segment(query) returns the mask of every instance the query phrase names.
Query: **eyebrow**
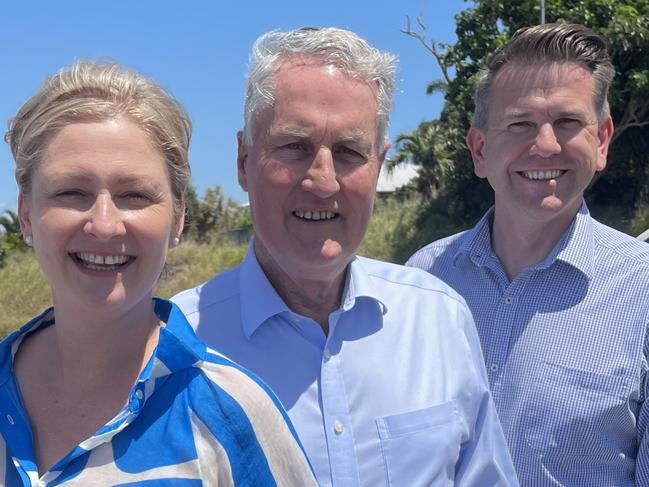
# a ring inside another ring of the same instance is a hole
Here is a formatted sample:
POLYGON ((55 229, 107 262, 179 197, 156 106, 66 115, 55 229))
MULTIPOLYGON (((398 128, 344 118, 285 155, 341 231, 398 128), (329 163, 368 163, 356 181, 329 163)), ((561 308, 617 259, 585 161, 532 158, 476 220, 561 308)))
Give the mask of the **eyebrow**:
MULTIPOLYGON (((555 118, 573 117, 588 118, 586 112, 582 109, 570 107, 562 107, 557 110, 551 112, 555 118)), ((535 112, 531 110, 514 108, 512 109, 506 109, 504 115, 504 119, 525 119, 533 117, 535 112)))
MULTIPOLYGON (((272 137, 284 137, 307 138, 311 136, 311 134, 303 129, 298 127, 287 126, 285 127, 277 127, 269 130, 268 135, 272 137)), ((342 142, 350 142, 363 143, 366 135, 365 132, 359 129, 353 129, 342 132, 338 139, 342 142)))
MULTIPOLYGON (((119 176, 113 181, 119 186, 133 186, 139 188, 150 187, 156 191, 161 191, 162 187, 159 182, 150 177, 146 174, 128 174, 119 176)), ((52 175, 48 178, 51 183, 58 184, 92 184, 96 178, 81 171, 82 172, 65 175, 52 175)))

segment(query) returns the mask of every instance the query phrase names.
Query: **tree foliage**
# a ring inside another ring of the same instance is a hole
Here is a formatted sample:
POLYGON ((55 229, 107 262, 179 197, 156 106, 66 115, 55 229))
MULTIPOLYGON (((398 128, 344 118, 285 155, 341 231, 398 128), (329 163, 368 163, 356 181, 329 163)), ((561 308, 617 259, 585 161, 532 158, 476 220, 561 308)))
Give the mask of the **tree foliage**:
POLYGON ((0 236, 0 266, 2 266, 10 253, 15 250, 25 250, 29 247, 24 242, 21 235, 21 230, 18 215, 11 210, 5 210, 0 215, 0 227, 2 227, 4 231, 0 236))
POLYGON ((182 236, 201 243, 207 243, 224 236, 232 230, 250 226, 250 221, 248 208, 242 206, 230 198, 225 197, 219 186, 207 188, 203 198, 199 199, 195 189, 190 186, 185 195, 186 213, 185 227, 182 236))
MULTIPOLYGON (((441 236, 438 230, 431 228, 427 222, 443 227, 444 231, 461 229, 472 225, 493 202, 493 194, 487 183, 474 176, 472 162, 464 140, 474 108, 473 99, 474 77, 484 60, 519 28, 539 23, 540 9, 538 0, 474 0, 473 5, 455 16, 457 40, 455 44, 437 43, 427 35, 424 19, 418 18, 415 26, 409 22, 403 32, 418 40, 430 53, 442 72, 442 79, 430 82, 426 92, 443 91, 445 103, 439 119, 424 122, 411 132, 397 138, 395 162, 409 160, 423 167, 415 186, 426 200, 416 222, 420 228, 419 239, 424 241, 441 236)), ((591 206, 621 205, 628 215, 649 202, 649 51, 649 0, 545 0, 546 22, 565 21, 587 25, 607 38, 617 74, 609 96, 611 111, 616 127, 613 143, 610 149, 608 167, 601 177, 594 180, 587 197, 591 206)))

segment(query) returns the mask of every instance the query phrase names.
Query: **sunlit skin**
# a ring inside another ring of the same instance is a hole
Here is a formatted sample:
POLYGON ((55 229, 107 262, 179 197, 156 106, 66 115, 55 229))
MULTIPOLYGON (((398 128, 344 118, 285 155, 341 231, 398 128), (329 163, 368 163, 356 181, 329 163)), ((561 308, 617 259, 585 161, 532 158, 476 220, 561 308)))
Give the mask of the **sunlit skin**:
POLYGON ((116 414, 125 402, 129 391, 157 343, 159 323, 152 310, 151 297, 154 285, 162 269, 170 240, 181 233, 183 213, 178 204, 174 205, 166 163, 145 132, 128 119, 118 118, 100 122, 70 124, 57 132, 45 148, 43 157, 34 171, 30 193, 20 195, 19 212, 23 234, 32 236, 35 255, 52 288, 56 324, 26 338, 15 356, 14 367, 32 429, 39 472, 43 473, 78 443, 87 438, 116 414), (90 255, 115 258, 122 264, 101 267, 79 259, 90 255))
POLYGON ((476 176, 487 178, 495 193, 495 211, 492 234, 493 246, 511 280, 522 269, 544 259, 570 224, 579 209, 584 191, 596 172, 605 169, 608 146, 613 132, 613 125, 610 116, 599 120, 593 101, 593 79, 587 67, 574 63, 562 63, 540 66, 527 66, 509 65, 502 68, 491 88, 487 129, 470 128, 466 141, 472 154, 476 176))
POLYGON ((255 138, 250 146, 245 144, 240 133, 238 159, 239 181, 243 189, 248 192, 255 231, 255 253, 263 269, 280 295, 293 310, 314 318, 327 332, 327 315, 338 306, 347 267, 362 240, 372 212, 374 193, 381 165, 388 147, 379 149, 376 92, 375 87, 347 78, 334 67, 292 60, 281 65, 275 77, 275 104, 257 115, 254 128, 255 138), (308 212, 324 217, 316 221, 308 218, 308 212))
POLYGON ((34 172, 30 194, 21 196, 20 213, 25 233, 32 236, 37 258, 51 285, 55 307, 72 306, 78 310, 88 309, 94 313, 107 306, 119 306, 124 312, 141 303, 148 307, 152 290, 163 266, 170 238, 178 234, 179 221, 173 217, 173 200, 165 161, 144 132, 134 123, 123 118, 97 123, 79 123, 66 126, 49 143, 42 161, 34 172), (113 271, 95 271, 79 264, 73 256, 78 253, 90 253, 106 256, 128 256, 132 259, 123 268, 113 271))

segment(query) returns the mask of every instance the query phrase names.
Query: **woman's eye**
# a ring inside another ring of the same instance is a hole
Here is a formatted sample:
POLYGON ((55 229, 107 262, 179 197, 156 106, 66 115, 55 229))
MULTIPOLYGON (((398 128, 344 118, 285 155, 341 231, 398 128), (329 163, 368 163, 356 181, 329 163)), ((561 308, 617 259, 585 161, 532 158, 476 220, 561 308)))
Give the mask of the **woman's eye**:
POLYGON ((144 193, 136 192, 129 192, 121 195, 121 198, 130 200, 135 201, 150 201, 151 197, 148 195, 144 193))

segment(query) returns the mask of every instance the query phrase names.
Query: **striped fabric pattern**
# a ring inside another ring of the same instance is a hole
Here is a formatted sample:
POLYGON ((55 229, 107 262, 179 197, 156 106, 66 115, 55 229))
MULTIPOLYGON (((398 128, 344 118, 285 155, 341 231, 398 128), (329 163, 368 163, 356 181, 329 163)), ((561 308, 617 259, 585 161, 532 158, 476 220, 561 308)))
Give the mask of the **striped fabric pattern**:
POLYGON ((134 386, 127 402, 111 421, 79 445, 39 478, 32 445, 31 432, 12 370, 13 357, 24 337, 29 333, 53 324, 53 309, 48 310, 8 337, 0 345, 0 485, 15 486, 108 486, 154 485, 159 486, 279 486, 316 485, 311 469, 288 418, 272 392, 254 376, 199 341, 179 310, 169 301, 154 299, 155 314, 167 325, 160 328, 160 339, 153 355, 134 386))
POLYGON ((524 270, 510 282, 490 244, 491 210, 473 229, 430 244, 412 256, 407 265, 425 269, 443 279, 463 295, 472 311, 479 332, 492 392, 521 484, 525 486, 649 486, 649 405, 645 404, 649 386, 646 381, 649 350, 649 246, 599 223, 591 218, 584 202, 571 226, 545 260, 524 270))

